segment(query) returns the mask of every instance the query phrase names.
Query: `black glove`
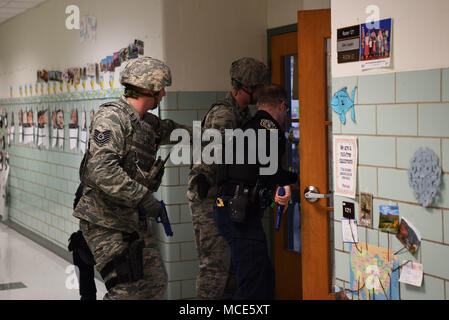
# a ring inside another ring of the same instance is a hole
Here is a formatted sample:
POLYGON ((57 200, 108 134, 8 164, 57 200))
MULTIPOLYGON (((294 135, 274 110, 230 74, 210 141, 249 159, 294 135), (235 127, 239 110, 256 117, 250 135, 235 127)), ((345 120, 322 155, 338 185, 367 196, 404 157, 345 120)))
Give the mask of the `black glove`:
POLYGON ((199 174, 192 182, 192 183, 197 185, 198 195, 199 198, 202 199, 206 198, 210 187, 210 185, 207 180, 206 176, 202 174, 199 174))

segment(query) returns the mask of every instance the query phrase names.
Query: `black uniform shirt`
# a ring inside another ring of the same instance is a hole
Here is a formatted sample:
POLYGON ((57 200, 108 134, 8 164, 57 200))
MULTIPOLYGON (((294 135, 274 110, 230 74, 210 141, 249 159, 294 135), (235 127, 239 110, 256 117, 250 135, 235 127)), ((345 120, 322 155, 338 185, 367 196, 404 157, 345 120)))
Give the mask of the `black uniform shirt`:
MULTIPOLYGON (((219 166, 217 174, 217 181, 219 185, 231 182, 237 182, 251 185, 255 185, 258 179, 261 185, 268 188, 273 188, 277 185, 288 185, 294 183, 297 178, 296 174, 293 174, 281 168, 282 162, 282 157, 285 151, 285 145, 286 141, 284 133, 279 124, 269 113, 263 110, 259 110, 242 128, 243 131, 250 129, 255 131, 256 140, 256 144, 248 145, 248 140, 245 138, 245 146, 244 150, 240 150, 236 144, 236 140, 234 137, 234 160, 233 164, 225 164, 219 166), (258 146, 259 142, 258 130, 266 130, 265 141, 265 157, 269 156, 270 161, 277 161, 277 169, 274 175, 260 175, 260 168, 274 165, 272 163, 262 165, 260 162, 258 146), (271 156, 270 143, 270 131, 277 129, 276 137, 277 149, 277 154, 275 157, 271 156), (244 151, 244 164, 236 164, 236 155, 244 151), (248 157, 250 152, 255 153, 256 164, 249 164, 248 157)), ((227 153, 225 147, 223 154, 227 153)))

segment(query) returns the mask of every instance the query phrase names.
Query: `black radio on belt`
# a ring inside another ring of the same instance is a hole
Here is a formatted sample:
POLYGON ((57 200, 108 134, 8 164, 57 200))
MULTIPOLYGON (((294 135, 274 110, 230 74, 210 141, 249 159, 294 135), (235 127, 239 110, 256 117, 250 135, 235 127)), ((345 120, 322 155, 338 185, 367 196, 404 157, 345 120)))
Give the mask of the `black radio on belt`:
POLYGON ((249 200, 248 196, 249 192, 249 188, 240 186, 242 185, 237 185, 235 189, 234 199, 233 197, 228 203, 230 220, 237 223, 243 223, 246 221, 247 211, 249 200), (240 188, 244 188, 242 192, 240 192, 240 188))

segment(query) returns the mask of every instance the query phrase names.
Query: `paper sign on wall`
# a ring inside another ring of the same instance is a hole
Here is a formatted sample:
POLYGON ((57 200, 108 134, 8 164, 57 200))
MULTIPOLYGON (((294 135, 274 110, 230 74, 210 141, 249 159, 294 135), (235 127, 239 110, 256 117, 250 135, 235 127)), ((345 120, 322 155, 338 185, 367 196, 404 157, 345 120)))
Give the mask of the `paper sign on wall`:
POLYGON ((356 137, 344 136, 334 136, 334 184, 335 195, 338 195, 348 197, 355 199, 356 193, 357 169, 357 157, 358 153, 356 137))

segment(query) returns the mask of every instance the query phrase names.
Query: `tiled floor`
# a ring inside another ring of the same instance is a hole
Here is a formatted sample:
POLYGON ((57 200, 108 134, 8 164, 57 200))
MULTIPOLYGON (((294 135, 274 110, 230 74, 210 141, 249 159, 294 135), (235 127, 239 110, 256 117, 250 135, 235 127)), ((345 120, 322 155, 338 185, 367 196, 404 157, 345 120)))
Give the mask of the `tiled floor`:
MULTIPOLYGON (((79 292, 76 287, 77 283, 73 265, 48 250, 44 248, 1 223, 0 224, 0 300, 79 300, 79 292)), ((97 293, 97 299, 102 299, 106 291, 104 284, 96 279, 97 293)))

